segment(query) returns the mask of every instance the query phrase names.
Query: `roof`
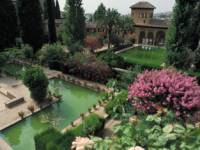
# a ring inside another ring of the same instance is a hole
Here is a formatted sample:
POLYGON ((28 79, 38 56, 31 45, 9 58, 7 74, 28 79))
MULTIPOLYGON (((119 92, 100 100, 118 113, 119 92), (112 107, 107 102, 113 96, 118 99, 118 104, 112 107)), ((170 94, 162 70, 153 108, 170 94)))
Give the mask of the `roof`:
POLYGON ((168 27, 169 25, 169 20, 153 19, 151 21, 150 19, 150 24, 160 26, 164 26, 168 27))
POLYGON ((161 20, 157 19, 154 19, 150 20, 150 22, 148 24, 144 23, 136 23, 135 26, 142 27, 146 27, 159 28, 163 28, 167 29, 168 28, 170 23, 169 20, 161 20))
POLYGON ((134 9, 138 8, 149 9, 153 9, 157 8, 150 3, 146 1, 141 1, 131 6, 130 8, 134 9))

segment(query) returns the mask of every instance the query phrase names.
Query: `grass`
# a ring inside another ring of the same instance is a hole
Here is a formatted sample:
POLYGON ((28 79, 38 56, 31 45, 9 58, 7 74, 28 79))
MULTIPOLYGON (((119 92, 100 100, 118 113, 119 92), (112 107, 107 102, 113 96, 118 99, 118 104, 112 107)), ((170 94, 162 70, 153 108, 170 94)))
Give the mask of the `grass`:
POLYGON ((125 61, 132 64, 136 64, 145 66, 152 67, 160 68, 161 65, 165 62, 166 58, 166 50, 161 48, 154 48, 150 50, 144 50, 141 48, 133 48, 129 50, 121 53, 119 55, 123 57, 125 61))

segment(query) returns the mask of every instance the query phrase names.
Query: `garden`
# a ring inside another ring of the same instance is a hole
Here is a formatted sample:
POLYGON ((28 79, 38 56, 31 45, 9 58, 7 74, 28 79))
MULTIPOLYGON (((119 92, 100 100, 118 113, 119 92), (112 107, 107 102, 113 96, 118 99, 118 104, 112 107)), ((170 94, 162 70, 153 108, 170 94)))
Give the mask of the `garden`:
MULTIPOLYGON (((16 109, 15 114, 18 118, 18 122, 1 131, 0 136, 15 150, 61 150, 180 150, 199 150, 200 146, 200 88, 198 72, 199 72, 200 60, 199 24, 200 8, 200 2, 184 2, 177 0, 166 40, 166 46, 160 47, 151 45, 131 48, 118 54, 120 50, 132 47, 135 42, 131 34, 134 30, 134 22, 130 16, 122 15, 116 10, 107 8, 101 3, 89 20, 95 21, 102 31, 95 33, 86 33, 86 18, 81 0, 68 0, 65 7, 62 28, 56 30, 54 14, 54 1, 47 1, 47 12, 43 14, 38 0, 32 1, 27 4, 25 0, 20 0, 17 4, 18 11, 16 12, 12 4, 3 0, 0 4, 6 8, 0 6, 0 15, 7 10, 12 18, 13 25, 5 19, 4 25, 5 31, 10 31, 8 36, 4 31, 0 32, 0 38, 4 39, 0 45, 0 78, 6 77, 14 79, 28 90, 28 97, 33 101, 35 105, 29 105, 22 110, 19 104, 12 108, 7 108, 0 112, 6 118, 7 110, 16 109), (43 34, 42 15, 48 20, 48 37, 43 34), (99 53, 95 51, 107 45, 105 51, 99 53), (20 22, 20 27, 16 29, 17 23, 17 15, 20 22), (14 42, 15 36, 21 36, 18 42, 14 42), (50 104, 48 108, 44 104, 50 104), (24 33, 19 35, 16 33, 24 33)), ((11 84, 13 88, 20 85, 11 84)))

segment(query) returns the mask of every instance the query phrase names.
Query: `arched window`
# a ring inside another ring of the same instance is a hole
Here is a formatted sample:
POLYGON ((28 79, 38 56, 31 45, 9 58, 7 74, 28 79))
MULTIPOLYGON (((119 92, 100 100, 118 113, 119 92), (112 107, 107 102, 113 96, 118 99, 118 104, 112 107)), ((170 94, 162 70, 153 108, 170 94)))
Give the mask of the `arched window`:
POLYGON ((139 44, 143 44, 142 43, 145 38, 145 32, 143 31, 141 31, 139 37, 139 44))
POLYGON ((158 31, 156 34, 155 44, 158 45, 163 45, 165 42, 165 32, 163 31, 158 31))

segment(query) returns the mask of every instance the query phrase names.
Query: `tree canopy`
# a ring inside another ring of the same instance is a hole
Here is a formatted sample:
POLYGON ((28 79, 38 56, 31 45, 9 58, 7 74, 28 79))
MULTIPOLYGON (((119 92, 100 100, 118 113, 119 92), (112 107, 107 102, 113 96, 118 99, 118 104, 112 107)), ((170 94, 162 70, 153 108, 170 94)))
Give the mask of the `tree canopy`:
POLYGON ((0 3, 0 50, 1 52, 4 48, 12 46, 15 44, 15 39, 17 36, 18 29, 17 20, 16 10, 11 0, 1 0, 0 3))
POLYGON ((64 18, 64 34, 63 38, 67 45, 68 46, 70 46, 78 42, 83 43, 83 42, 85 35, 85 21, 84 10, 82 6, 82 0, 67 0, 66 2, 64 18))
POLYGON ((169 64, 179 68, 188 69, 197 62, 200 62, 200 58, 197 59, 199 60, 195 60, 195 57, 199 43, 200 35, 200 25, 199 21, 200 15, 200 2, 198 1, 193 0, 189 1, 183 0, 176 0, 176 5, 174 9, 172 22, 167 36, 167 42, 168 58, 168 62, 169 64))
POLYGON ((24 84, 28 87, 31 93, 31 96, 34 100, 39 102, 44 101, 47 95, 48 81, 48 80, 43 71, 40 67, 32 67, 34 68, 30 68, 25 71, 23 75, 23 80, 24 84))
POLYGON ((17 3, 19 20, 20 20, 21 31, 21 35, 24 42, 30 45, 34 48, 35 51, 42 47, 43 41, 43 30, 42 13, 41 6, 39 0, 18 0, 17 3))
POLYGON ((55 4, 54 0, 47 0, 47 4, 48 16, 48 22, 49 38, 49 42, 51 43, 55 43, 57 40, 56 30, 55 23, 55 12, 56 12, 55 8, 55 4))
POLYGON ((56 19, 60 19, 61 17, 60 6, 58 0, 56 0, 55 13, 55 17, 56 19))

